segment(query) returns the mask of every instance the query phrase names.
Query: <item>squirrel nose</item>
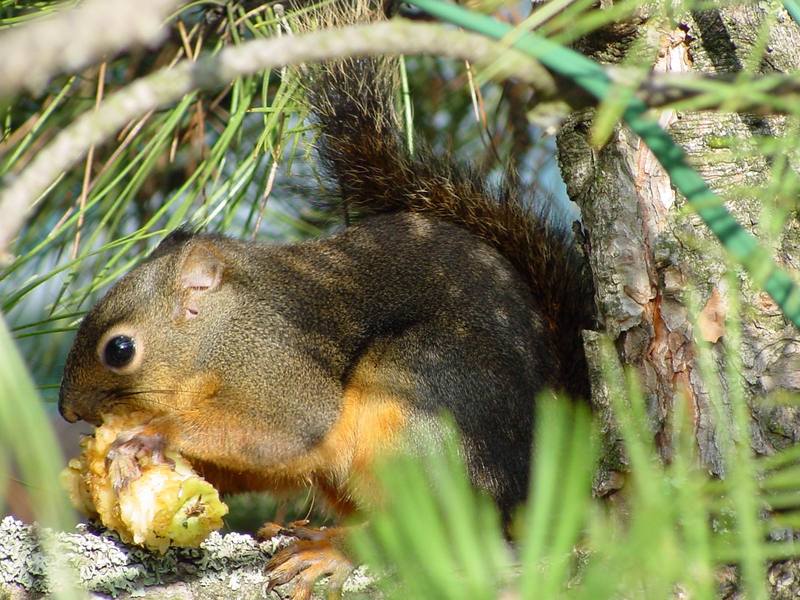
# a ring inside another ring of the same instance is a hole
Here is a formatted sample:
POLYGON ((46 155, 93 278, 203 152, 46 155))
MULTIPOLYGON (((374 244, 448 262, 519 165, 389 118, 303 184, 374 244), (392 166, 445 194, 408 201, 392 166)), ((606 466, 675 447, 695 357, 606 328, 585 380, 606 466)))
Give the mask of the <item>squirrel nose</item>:
POLYGON ((70 423, 74 423, 80 420, 80 416, 73 410, 69 407, 59 402, 59 411, 63 418, 70 423))
POLYGON ((62 417, 67 421, 71 423, 75 423, 81 419, 80 415, 65 401, 65 391, 63 386, 62 386, 59 393, 58 410, 62 417))

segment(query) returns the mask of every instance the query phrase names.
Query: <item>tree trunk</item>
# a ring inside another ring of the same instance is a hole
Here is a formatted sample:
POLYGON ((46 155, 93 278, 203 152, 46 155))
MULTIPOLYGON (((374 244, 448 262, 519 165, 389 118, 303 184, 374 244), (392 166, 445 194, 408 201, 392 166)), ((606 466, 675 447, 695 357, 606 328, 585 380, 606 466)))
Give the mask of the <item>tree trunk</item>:
MULTIPOLYGON (((800 335, 765 293, 756 288, 747 276, 738 271, 735 286, 730 284, 724 250, 672 186, 663 169, 642 142, 625 127, 618 127, 603 148, 590 148, 587 133, 594 113, 588 110, 572 116, 558 135, 559 160, 570 197, 581 209, 596 288, 596 300, 601 327, 615 344, 621 363, 635 369, 640 376, 658 449, 666 460, 670 455, 670 416, 677 398, 687 398, 701 460, 714 474, 723 475, 725 470, 718 446, 707 384, 700 376, 693 335, 710 343, 727 404, 730 383, 724 380, 725 319, 732 295, 741 287, 741 383, 752 414, 752 444, 756 453, 768 453, 800 440, 800 416, 794 407, 769 405, 761 398, 778 390, 800 390, 800 335), (701 310, 696 333, 685 291, 695 288, 701 310)), ((786 72, 800 67, 800 29, 776 3, 755 3, 676 16, 672 22, 642 13, 636 23, 580 41, 578 49, 604 62, 619 61, 635 36, 645 34, 657 57, 656 71, 670 72, 735 73, 747 68, 762 29, 768 36, 764 59, 754 68, 758 72, 786 72)), ((765 207, 756 192, 775 183, 772 161, 754 151, 745 153, 754 137, 780 138, 791 125, 785 117, 711 112, 660 112, 659 122, 686 151, 690 160, 714 191, 721 195, 739 222, 770 248, 778 262, 796 270, 800 265, 800 225, 793 215, 779 232, 763 231, 762 211, 784 210, 779 202, 765 207)), ((617 489, 613 460, 596 483, 599 494, 617 489)), ((589 334, 586 345, 592 367, 599 366, 597 335, 589 334)), ((601 409, 606 393, 601 380, 593 376, 593 397, 601 409)), ((788 164, 784 176, 795 176, 796 165, 788 164)))

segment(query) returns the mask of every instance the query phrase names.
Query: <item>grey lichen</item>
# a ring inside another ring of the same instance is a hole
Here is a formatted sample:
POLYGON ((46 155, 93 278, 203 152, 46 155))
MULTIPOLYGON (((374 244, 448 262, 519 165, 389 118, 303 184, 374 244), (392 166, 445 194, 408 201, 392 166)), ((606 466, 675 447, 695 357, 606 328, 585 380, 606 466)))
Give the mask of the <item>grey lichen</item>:
POLYGON ((7 585, 14 584, 35 592, 43 592, 46 588, 43 583, 45 575, 45 564, 42 556, 38 549, 39 545, 34 529, 26 526, 10 517, 6 517, 0 524, 0 581, 7 585))
MULTIPOLYGON (((113 533, 83 524, 78 526, 75 532, 56 532, 25 524, 11 517, 5 517, 0 523, 0 597, 5 594, 34 596, 47 593, 53 585, 48 579, 49 564, 55 559, 68 566, 79 586, 89 591, 110 596, 192 598, 231 597, 231 591, 238 597, 267 597, 268 577, 263 567, 276 550, 288 544, 292 538, 280 536, 266 542, 258 542, 250 536, 234 533, 224 534, 212 533, 198 549, 171 548, 163 555, 125 544, 113 533), (41 542, 46 539, 53 540, 55 553, 46 553, 41 542)), ((362 567, 352 574, 344 589, 350 592, 364 592, 374 584, 373 580, 362 567)))

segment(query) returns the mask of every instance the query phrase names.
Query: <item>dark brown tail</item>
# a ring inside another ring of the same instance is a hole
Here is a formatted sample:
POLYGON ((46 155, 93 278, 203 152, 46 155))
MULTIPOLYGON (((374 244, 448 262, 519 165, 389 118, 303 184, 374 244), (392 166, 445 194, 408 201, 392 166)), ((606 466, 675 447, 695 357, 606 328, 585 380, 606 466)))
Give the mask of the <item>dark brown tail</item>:
POLYGON ((309 96, 313 114, 321 129, 318 151, 322 163, 336 183, 347 206, 367 214, 400 211, 424 213, 460 225, 493 246, 509 260, 529 282, 536 305, 548 323, 552 338, 545 346, 557 352, 560 371, 553 377, 553 385, 575 396, 588 397, 588 385, 581 330, 593 327, 593 288, 585 258, 576 247, 572 234, 548 219, 546 207, 527 208, 509 183, 494 188, 466 167, 454 164, 448 157, 438 157, 423 149, 410 156, 403 142, 395 108, 397 63, 394 59, 354 59, 313 69, 309 96))

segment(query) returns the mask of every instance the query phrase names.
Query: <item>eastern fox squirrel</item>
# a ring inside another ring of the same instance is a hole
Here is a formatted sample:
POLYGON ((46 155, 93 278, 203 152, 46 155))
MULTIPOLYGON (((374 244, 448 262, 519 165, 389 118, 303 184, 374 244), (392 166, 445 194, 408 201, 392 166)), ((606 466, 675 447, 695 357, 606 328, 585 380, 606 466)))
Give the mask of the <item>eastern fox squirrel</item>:
POLYGON ((493 189, 472 171, 422 149, 410 157, 403 144, 394 110, 393 59, 353 59, 314 69, 308 97, 321 132, 318 145, 319 160, 338 185, 342 202, 362 215, 359 223, 325 239, 287 245, 273 245, 178 231, 166 237, 148 259, 117 282, 83 320, 67 360, 58 405, 64 418, 99 424, 103 412, 149 411, 155 418, 117 445, 170 446, 179 450, 219 491, 288 490, 314 485, 342 516, 371 503, 371 487, 359 487, 377 456, 402 442, 413 451, 441 432, 438 416, 450 412, 463 435, 463 451, 472 480, 491 494, 506 518, 527 493, 535 395, 547 386, 577 397, 589 395, 580 331, 592 325, 593 293, 585 262, 569 234, 545 218, 541 209, 527 209, 510 186, 493 189))

